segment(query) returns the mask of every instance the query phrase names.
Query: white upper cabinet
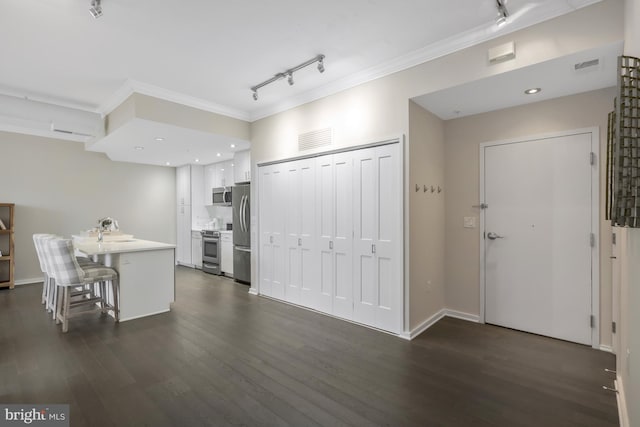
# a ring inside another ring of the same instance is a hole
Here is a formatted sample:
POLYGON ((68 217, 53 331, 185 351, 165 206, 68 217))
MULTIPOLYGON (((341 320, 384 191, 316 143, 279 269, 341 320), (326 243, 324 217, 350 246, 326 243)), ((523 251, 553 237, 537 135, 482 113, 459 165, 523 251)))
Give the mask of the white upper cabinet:
POLYGON ((177 204, 182 206, 187 205, 191 205, 191 169, 190 165, 187 165, 176 168, 176 182, 177 200, 177 204))
POLYGON ((251 182, 251 167, 250 150, 236 152, 234 156, 234 183, 251 182))
POLYGON ((191 171, 190 176, 190 182, 191 206, 201 206, 205 204, 205 199, 203 199, 203 188, 204 180, 203 175, 204 171, 204 167, 200 165, 191 165, 190 167, 191 171))
POLYGON ((205 205, 212 205, 212 188, 229 187, 234 185, 234 161, 229 160, 224 162, 217 163, 206 165, 204 168, 204 197, 205 205))

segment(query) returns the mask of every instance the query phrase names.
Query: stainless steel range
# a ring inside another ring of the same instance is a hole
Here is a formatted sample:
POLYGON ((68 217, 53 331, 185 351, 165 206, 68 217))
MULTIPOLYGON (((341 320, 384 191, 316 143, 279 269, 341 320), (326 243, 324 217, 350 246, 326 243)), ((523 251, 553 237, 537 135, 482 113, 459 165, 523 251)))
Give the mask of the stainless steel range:
POLYGON ((221 274, 220 264, 221 262, 221 253, 220 234, 218 231, 208 230, 201 230, 202 238, 202 254, 203 264, 202 271, 209 273, 219 275, 221 274))

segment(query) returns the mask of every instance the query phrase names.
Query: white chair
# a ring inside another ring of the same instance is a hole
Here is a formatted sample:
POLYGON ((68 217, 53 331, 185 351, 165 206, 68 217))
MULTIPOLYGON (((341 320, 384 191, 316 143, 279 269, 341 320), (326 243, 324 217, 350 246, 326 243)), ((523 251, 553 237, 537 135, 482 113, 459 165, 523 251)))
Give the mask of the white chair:
MULTIPOLYGON (((52 316, 55 321, 56 317, 56 308, 57 294, 55 284, 55 280, 50 272, 51 267, 47 265, 46 248, 44 245, 45 240, 54 238, 58 238, 58 236, 51 234, 38 233, 33 235, 34 244, 42 273, 44 278, 43 282, 42 303, 45 304, 45 309, 52 312, 52 316)), ((87 258, 79 257, 77 259, 80 266, 100 266, 100 265, 87 258)))
POLYGON ((99 311, 105 314, 112 309, 116 323, 119 321, 118 294, 118 273, 113 268, 97 265, 80 266, 74 254, 73 242, 69 239, 54 238, 45 240, 46 256, 58 291, 63 291, 62 297, 57 299, 56 310, 56 323, 62 323, 62 331, 67 333, 69 319, 82 314, 99 311), (99 292, 84 292, 80 295, 72 295, 72 288, 90 285, 99 287, 99 292), (107 288, 111 288, 113 304, 108 302, 107 288), (75 310, 85 306, 89 306, 84 310, 75 310), (107 287, 107 281, 111 286, 107 287))

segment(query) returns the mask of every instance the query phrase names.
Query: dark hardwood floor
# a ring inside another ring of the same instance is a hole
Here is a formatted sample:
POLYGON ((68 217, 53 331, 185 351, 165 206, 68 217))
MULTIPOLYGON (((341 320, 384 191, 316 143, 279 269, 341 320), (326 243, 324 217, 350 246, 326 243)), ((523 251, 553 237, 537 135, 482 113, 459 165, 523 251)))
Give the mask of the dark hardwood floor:
POLYGON ((410 343, 389 335, 267 299, 248 295, 246 286, 186 268, 177 269, 177 299, 172 312, 115 325, 112 319, 91 315, 71 321, 68 334, 63 334, 39 304, 41 285, 28 285, 0 293, 0 403, 70 403, 72 426, 195 426, 199 425, 296 426, 382 425, 400 426, 618 426, 615 396, 600 387, 612 384, 612 376, 604 373, 603 368, 614 368, 614 356, 587 347, 496 327, 445 318, 410 343))

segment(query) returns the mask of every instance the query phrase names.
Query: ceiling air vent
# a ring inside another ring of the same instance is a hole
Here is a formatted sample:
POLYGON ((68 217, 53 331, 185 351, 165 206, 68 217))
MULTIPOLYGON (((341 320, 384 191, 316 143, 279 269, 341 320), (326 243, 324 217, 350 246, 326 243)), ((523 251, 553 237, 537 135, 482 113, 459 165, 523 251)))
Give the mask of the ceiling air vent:
POLYGON ((574 70, 577 71, 585 69, 591 67, 599 65, 599 59, 595 59, 591 60, 575 64, 574 66, 574 70))
POLYGON ((319 130, 313 131, 301 134, 298 137, 298 147, 300 151, 308 150, 325 146, 328 146, 332 144, 332 128, 326 128, 319 130))

